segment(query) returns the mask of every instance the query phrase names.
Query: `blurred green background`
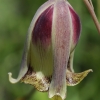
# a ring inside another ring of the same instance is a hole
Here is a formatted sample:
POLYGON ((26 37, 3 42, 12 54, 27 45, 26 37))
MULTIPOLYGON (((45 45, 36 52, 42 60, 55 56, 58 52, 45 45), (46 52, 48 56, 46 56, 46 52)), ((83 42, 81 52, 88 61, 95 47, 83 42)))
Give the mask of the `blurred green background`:
MULTIPOLYGON (((23 83, 11 84, 8 80, 8 72, 13 72, 13 77, 17 77, 20 67, 21 58, 22 58, 23 47, 27 31, 31 21, 36 11, 40 5, 44 3, 47 0, 0 0, 0 100, 49 100, 48 97, 48 93, 43 93, 36 91, 32 90, 35 88, 33 86, 27 85, 23 83)), ((89 74, 79 85, 72 87, 68 87, 67 90, 67 96, 66 100, 100 100, 100 33, 99 35, 89 13, 86 7, 83 2, 83 0, 68 0, 74 8, 80 17, 82 24, 82 30, 80 40, 76 48, 74 60, 74 66, 75 72, 80 72, 89 69, 93 69, 94 72, 89 74)), ((95 11, 97 15, 99 20, 100 20, 100 0, 92 0, 94 5, 95 11)))

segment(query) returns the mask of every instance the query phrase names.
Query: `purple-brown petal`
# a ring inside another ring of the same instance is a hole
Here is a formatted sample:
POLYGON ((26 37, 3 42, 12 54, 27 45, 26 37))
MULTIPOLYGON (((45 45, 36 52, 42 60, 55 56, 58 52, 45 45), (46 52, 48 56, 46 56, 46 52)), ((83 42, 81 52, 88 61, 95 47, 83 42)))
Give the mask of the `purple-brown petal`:
POLYGON ((58 0, 55 5, 54 8, 53 26, 52 31, 53 29, 52 34, 52 40, 54 59, 54 69, 53 67, 54 71, 53 69, 52 79, 49 89, 49 97, 51 98, 56 96, 60 96, 63 99, 65 99, 66 95, 66 75, 67 65, 69 57, 71 44, 71 38, 72 34, 71 29, 72 28, 70 13, 69 8, 66 2, 67 1, 62 1, 58 0))
POLYGON ((75 46, 77 44, 80 34, 81 29, 81 25, 80 20, 78 16, 73 9, 69 6, 69 8, 72 20, 73 33, 73 37, 71 38, 74 40, 72 40, 75 46))
POLYGON ((32 33, 32 40, 33 44, 37 44, 38 42, 44 47, 50 46, 49 45, 51 42, 51 38, 52 24, 53 9, 53 5, 49 7, 40 15, 35 24, 35 26, 32 33))

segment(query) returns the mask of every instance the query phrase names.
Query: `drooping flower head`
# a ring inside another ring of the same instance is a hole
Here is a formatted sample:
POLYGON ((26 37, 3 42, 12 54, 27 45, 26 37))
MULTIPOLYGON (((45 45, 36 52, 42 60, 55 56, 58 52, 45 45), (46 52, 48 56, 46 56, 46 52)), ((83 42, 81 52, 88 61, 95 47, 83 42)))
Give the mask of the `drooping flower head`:
POLYGON ((66 85, 71 86, 73 86, 79 83, 91 70, 88 70, 84 72, 80 73, 74 73, 73 66, 73 56, 75 47, 79 39, 81 29, 81 25, 80 20, 78 16, 72 7, 68 2, 69 1, 61 0, 49 0, 41 6, 37 11, 30 25, 25 44, 24 51, 22 59, 21 67, 19 75, 17 79, 14 79, 10 76, 13 74, 9 73, 9 78, 10 82, 15 83, 19 81, 25 82, 25 83, 33 85, 37 90, 42 91, 48 91, 49 93, 49 97, 52 98, 60 97, 61 99, 65 99, 66 95, 66 85))

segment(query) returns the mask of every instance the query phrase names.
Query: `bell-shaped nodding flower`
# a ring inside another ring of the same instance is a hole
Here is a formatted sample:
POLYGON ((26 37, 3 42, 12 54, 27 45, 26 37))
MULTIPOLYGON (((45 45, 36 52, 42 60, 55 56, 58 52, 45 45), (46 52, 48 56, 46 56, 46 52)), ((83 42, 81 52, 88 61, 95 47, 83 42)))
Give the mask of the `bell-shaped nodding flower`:
POLYGON ((61 0, 49 0, 41 6, 37 11, 30 25, 25 44, 24 51, 22 59, 21 67, 18 78, 13 80, 11 72, 10 74, 9 72, 9 78, 10 82, 15 83, 19 81, 29 84, 33 85, 37 90, 42 91, 48 91, 49 93, 49 98, 58 99, 65 99, 66 95, 66 87, 69 86, 73 86, 77 84, 91 71, 93 71, 91 69, 83 72, 81 73, 74 73, 73 68, 73 55, 75 47, 79 39, 81 27, 80 19, 72 7, 68 2, 69 1, 61 0))

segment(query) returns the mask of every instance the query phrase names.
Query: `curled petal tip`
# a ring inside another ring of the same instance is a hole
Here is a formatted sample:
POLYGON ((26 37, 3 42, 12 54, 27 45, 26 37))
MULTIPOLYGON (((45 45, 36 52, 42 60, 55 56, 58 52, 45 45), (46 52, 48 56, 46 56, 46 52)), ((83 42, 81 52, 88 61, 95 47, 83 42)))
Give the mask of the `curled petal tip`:
POLYGON ((16 83, 20 80, 12 78, 12 73, 8 73, 9 77, 9 81, 14 84, 15 83, 16 83))
POLYGON ((87 70, 90 72, 93 72, 93 70, 91 69, 87 70))

